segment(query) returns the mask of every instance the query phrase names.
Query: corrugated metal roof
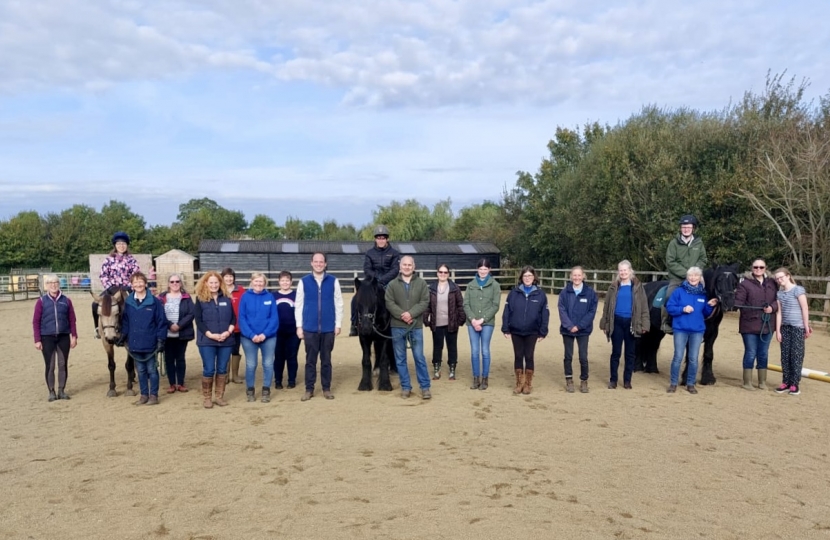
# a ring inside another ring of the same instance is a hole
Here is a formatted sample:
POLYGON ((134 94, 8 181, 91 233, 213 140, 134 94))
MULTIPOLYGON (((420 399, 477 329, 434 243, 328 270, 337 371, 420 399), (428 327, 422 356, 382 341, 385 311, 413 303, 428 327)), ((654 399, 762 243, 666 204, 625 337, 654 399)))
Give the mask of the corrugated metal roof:
MULTIPOLYGON (((374 242, 335 241, 296 241, 256 240, 201 240, 198 251, 214 253, 223 252, 223 245, 230 243, 238 244, 237 253, 306 253, 310 254, 318 251, 326 253, 355 253, 354 245, 359 253, 363 253, 373 246, 374 242)), ((449 242, 408 242, 400 244, 412 247, 414 254, 467 254, 476 253, 485 254, 500 253, 499 249, 491 243, 449 242)), ((392 246, 397 248, 397 243, 391 242, 392 246)))

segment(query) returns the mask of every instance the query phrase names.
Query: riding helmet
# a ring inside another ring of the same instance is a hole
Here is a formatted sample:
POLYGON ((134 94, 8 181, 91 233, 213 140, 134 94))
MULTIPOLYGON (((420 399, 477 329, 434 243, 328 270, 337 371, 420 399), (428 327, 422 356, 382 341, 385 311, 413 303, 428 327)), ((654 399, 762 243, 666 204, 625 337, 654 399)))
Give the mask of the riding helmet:
POLYGON ((373 233, 373 237, 384 236, 389 237, 390 235, 388 228, 384 225, 378 225, 374 228, 373 233))
POLYGON ((679 223, 680 225, 689 224, 694 225, 692 226, 697 227, 699 223, 698 222, 697 218, 693 215, 685 215, 680 218, 679 223))
POLYGON ((130 243, 130 238, 128 234, 122 231, 119 231, 114 234, 112 238, 112 245, 115 245, 117 242, 122 241, 129 245, 130 243))

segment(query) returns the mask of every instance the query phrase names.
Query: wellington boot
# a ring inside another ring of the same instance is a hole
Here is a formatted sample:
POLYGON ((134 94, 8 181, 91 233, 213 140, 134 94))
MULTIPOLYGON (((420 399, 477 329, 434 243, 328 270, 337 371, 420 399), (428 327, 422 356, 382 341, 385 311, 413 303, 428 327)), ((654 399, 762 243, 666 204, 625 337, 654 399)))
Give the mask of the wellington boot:
POLYGON ((437 363, 433 363, 433 375, 432 379, 435 380, 439 380, 441 376, 441 363, 439 362, 437 363))
POLYGON ((518 395, 522 393, 523 388, 524 384, 524 370, 520 369, 515 370, 516 380, 516 386, 513 391, 513 395, 518 395))
POLYGON ((487 390, 489 386, 489 377, 482 377, 479 389, 482 390, 487 390))
POLYGON ((213 404, 212 397, 213 391, 214 377, 202 377, 203 406, 205 408, 212 408, 213 404))
POLYGON ((238 373, 240 364, 241 356, 239 355, 231 355, 231 367, 230 371, 228 375, 230 382, 234 383, 239 384, 243 382, 240 378, 238 373))
POLYGON ((450 363, 449 367, 449 371, 448 376, 449 380, 456 380, 456 366, 450 363))
POLYGON ((481 377, 474 377, 473 382, 470 388, 471 389, 476 390, 480 388, 481 381, 481 377))
POLYGON ((227 375, 216 375, 215 380, 215 394, 214 403, 221 407, 227 406, 228 402, 223 399, 225 391, 227 380, 227 375))
POLYGON ((767 369, 758 369, 758 388, 761 390, 767 390, 768 388, 766 383, 767 377, 767 369))
POLYGON ((752 381, 753 369, 743 369, 743 381, 742 388, 749 390, 753 390, 756 388, 752 385, 752 381))
POLYGON ((532 382, 534 370, 525 370, 525 381, 522 392, 525 396, 531 394, 532 390, 532 382))

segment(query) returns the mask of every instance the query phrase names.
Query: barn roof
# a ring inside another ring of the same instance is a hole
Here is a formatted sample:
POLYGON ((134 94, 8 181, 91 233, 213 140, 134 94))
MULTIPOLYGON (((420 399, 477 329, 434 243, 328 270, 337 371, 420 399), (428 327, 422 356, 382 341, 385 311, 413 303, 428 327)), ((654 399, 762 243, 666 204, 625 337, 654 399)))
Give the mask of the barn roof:
MULTIPOLYGON (((372 247, 375 243, 360 241, 355 242, 343 241, 287 241, 265 240, 201 240, 199 247, 199 253, 313 253, 318 251, 326 253, 362 254, 372 247)), ((501 252, 493 243, 473 242, 389 242, 402 254, 491 254, 501 252)))

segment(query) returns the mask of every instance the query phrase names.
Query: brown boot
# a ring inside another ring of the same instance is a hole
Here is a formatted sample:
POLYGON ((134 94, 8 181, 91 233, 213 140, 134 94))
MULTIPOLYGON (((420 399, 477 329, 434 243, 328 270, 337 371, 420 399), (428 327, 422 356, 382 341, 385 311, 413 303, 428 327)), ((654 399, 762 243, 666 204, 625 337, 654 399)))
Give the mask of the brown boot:
POLYGON ((214 378, 212 377, 202 377, 202 381, 203 403, 203 408, 213 408, 213 403, 212 399, 214 378))
POLYGON ((227 406, 229 404, 223 399, 227 380, 227 375, 219 375, 217 374, 215 378, 215 394, 214 403, 221 407, 227 406))
POLYGON ((241 356, 239 355, 231 355, 231 364, 228 376, 230 382, 239 384, 243 382, 240 378, 238 373, 240 364, 241 356))
POLYGON ((513 391, 513 395, 518 395, 522 393, 522 391, 524 384, 524 370, 520 369, 515 369, 516 381, 516 386, 513 391))
POLYGON ((525 370, 525 383, 522 392, 523 394, 527 395, 531 394, 532 388, 532 382, 534 370, 525 370))

